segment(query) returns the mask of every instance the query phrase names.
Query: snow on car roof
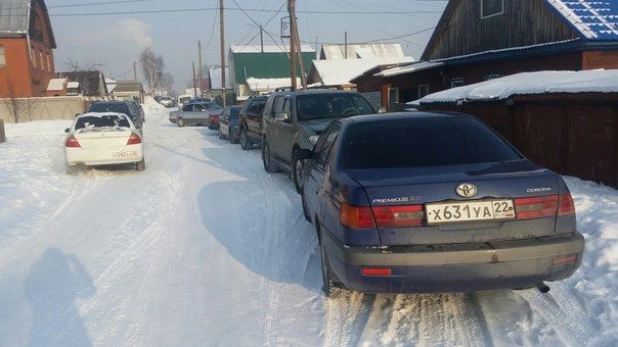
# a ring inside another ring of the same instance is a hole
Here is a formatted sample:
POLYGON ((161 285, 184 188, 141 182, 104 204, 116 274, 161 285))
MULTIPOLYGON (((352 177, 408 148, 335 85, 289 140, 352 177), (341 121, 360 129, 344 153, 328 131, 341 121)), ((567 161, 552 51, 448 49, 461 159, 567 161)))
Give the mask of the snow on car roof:
POLYGON ((512 75, 483 82, 450 89, 428 95, 416 102, 423 103, 446 102, 455 102, 461 100, 496 100, 505 99, 515 95, 524 95, 554 93, 583 93, 587 92, 608 93, 618 93, 618 70, 586 70, 582 71, 549 71, 527 72, 512 75))

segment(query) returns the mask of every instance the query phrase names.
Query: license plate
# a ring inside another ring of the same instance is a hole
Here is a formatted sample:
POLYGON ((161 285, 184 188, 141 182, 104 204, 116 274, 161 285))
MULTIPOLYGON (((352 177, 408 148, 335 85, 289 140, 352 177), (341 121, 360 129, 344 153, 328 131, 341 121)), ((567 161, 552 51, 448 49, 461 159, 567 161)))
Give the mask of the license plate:
POLYGON ((513 202, 512 200, 502 199, 504 200, 493 200, 468 202, 446 203, 426 204, 426 216, 428 225, 434 224, 451 223, 473 221, 496 220, 513 219, 516 217, 513 202))
POLYGON ((128 151, 124 152, 117 152, 113 153, 113 157, 118 158, 131 158, 139 156, 137 155, 139 154, 135 151, 128 151))

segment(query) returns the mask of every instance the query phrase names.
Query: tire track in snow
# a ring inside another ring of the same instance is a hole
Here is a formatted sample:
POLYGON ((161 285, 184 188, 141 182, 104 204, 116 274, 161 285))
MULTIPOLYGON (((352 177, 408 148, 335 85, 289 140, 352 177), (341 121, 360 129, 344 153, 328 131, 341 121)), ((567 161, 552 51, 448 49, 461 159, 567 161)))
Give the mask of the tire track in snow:
POLYGON ((586 331, 594 331, 589 322, 585 322, 585 316, 579 313, 587 311, 578 304, 570 293, 565 293, 560 284, 556 284, 552 289, 550 293, 544 294, 535 289, 526 290, 518 292, 531 306, 534 311, 543 317, 550 327, 554 329, 566 345, 576 347, 585 346, 589 344, 591 337, 586 331))
POLYGON ((357 292, 353 292, 343 289, 334 288, 330 298, 324 297, 324 305, 326 312, 326 317, 323 346, 357 346, 373 309, 373 305, 376 299, 376 295, 357 292))

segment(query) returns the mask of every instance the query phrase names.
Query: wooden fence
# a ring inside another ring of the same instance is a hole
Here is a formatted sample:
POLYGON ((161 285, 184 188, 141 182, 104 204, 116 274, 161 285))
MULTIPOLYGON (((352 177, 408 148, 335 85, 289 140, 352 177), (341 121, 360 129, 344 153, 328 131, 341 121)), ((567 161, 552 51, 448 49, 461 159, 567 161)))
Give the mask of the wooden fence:
POLYGON ((423 105, 423 109, 438 110, 455 110, 474 115, 482 119, 518 148, 525 155, 533 161, 558 173, 595 181, 618 187, 618 94, 583 93, 581 94, 551 94, 519 96, 506 101, 487 103, 479 102, 461 105, 447 104, 435 104, 423 105))
POLYGON ((4 124, 4 120, 2 119, 0 119, 0 143, 4 143, 6 140, 5 129, 4 124))

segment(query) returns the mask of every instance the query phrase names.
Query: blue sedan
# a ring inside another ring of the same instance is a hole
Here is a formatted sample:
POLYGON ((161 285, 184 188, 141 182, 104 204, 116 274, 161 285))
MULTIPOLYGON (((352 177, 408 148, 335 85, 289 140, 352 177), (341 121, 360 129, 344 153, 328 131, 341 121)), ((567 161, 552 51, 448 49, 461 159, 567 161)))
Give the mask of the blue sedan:
POLYGON ((568 189, 561 176, 530 161, 484 123, 473 116, 451 113, 412 112, 386 115, 358 116, 334 121, 320 137, 313 150, 301 150, 294 153, 297 159, 306 160, 302 200, 305 216, 314 226, 319 239, 325 294, 330 295, 333 286, 369 293, 418 293, 537 288, 546 293, 550 288, 543 282, 560 280, 570 277, 580 265, 584 248, 584 238, 576 229, 575 206, 568 189))
POLYGON ((232 144, 238 143, 239 128, 240 122, 239 116, 240 106, 227 106, 223 111, 220 118, 218 133, 220 139, 229 139, 232 144))

